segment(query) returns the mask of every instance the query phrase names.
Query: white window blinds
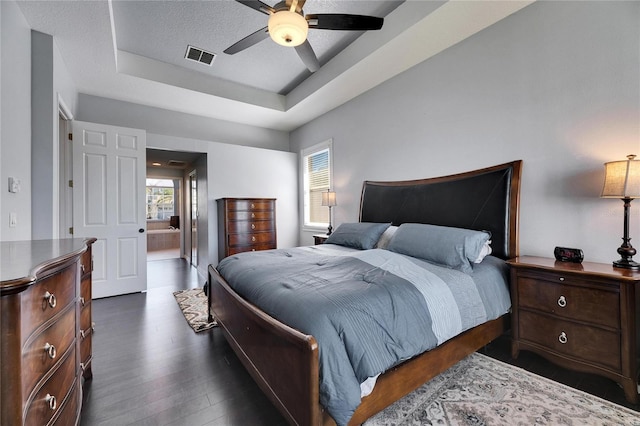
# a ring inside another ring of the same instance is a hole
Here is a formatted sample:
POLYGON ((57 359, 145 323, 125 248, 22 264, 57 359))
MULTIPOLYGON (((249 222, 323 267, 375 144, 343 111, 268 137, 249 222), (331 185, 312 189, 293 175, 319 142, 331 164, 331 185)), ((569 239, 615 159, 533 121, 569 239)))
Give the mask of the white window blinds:
POLYGON ((326 226, 329 221, 329 208, 321 205, 322 193, 330 189, 331 180, 330 147, 325 146, 321 149, 313 152, 303 157, 305 196, 304 211, 305 209, 305 225, 312 226, 326 226))

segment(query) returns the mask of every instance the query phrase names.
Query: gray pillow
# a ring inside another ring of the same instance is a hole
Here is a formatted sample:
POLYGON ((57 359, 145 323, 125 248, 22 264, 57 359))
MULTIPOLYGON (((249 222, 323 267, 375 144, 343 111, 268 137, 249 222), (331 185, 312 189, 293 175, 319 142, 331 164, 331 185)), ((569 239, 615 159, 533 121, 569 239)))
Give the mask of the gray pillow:
POLYGON ((329 237, 324 244, 333 244, 360 249, 372 249, 378 241, 383 232, 390 226, 390 223, 374 223, 361 222, 357 223, 345 223, 340 225, 329 237))
POLYGON ((418 258, 470 274, 474 271, 470 263, 476 261, 490 238, 489 232, 433 225, 405 223, 400 226, 389 243, 388 250, 418 258))

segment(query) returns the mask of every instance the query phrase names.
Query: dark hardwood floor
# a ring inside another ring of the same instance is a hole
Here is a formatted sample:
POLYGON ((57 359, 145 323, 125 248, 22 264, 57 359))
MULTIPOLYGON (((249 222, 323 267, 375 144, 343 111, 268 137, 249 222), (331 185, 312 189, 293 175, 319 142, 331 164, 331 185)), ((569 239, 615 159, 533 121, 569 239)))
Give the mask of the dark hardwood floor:
MULTIPOLYGON (((209 425, 286 425, 284 419, 264 396, 243 367, 217 328, 197 334, 188 326, 176 303, 172 293, 177 290, 203 286, 204 280, 182 258, 148 262, 148 292, 93 300, 93 317, 96 327, 93 339, 93 380, 86 382, 81 425, 175 425, 186 426, 209 425)), ((481 350, 487 355, 639 411, 640 406, 627 403, 621 388, 612 381, 592 375, 578 373, 557 367, 536 354, 523 351, 517 360, 511 359, 508 336, 503 336, 481 350)))

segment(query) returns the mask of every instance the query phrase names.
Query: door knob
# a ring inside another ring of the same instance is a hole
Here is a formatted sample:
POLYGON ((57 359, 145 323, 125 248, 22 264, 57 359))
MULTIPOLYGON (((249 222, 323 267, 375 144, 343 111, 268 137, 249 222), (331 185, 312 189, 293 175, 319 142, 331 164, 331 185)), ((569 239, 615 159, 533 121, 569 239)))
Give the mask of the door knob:
POLYGON ((138 232, 140 233, 144 233, 145 232, 144 228, 140 228, 138 232))

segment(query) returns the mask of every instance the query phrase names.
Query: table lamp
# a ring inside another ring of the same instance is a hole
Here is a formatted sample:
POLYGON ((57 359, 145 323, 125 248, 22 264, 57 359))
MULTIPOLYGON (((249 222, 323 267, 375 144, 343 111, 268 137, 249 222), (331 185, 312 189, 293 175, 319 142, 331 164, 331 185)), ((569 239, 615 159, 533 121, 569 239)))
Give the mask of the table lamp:
POLYGON ((636 270, 640 269, 640 263, 633 261, 632 257, 637 253, 630 243, 629 231, 630 205, 632 199, 636 198, 640 198, 640 160, 635 160, 636 155, 627 155, 628 160, 608 162, 604 164, 605 168, 605 178, 601 198, 620 198, 624 203, 624 226, 623 243, 617 250, 621 257, 619 260, 612 262, 615 267, 631 269, 636 270))

